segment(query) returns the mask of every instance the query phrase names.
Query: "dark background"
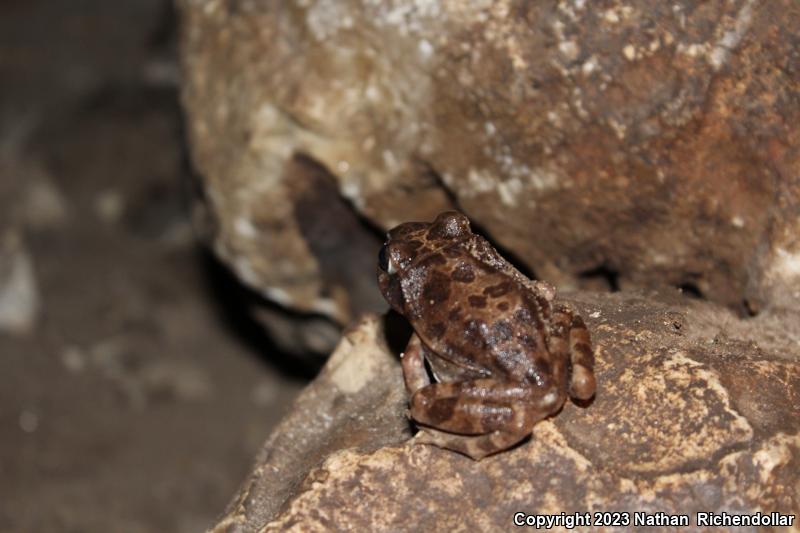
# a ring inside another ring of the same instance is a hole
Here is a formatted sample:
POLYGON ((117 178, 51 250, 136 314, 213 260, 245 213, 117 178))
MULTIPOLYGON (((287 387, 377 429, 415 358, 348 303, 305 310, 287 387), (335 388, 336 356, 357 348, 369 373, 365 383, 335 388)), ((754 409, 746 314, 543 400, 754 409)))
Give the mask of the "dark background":
POLYGON ((247 306, 255 301, 196 241, 191 225, 192 199, 199 186, 189 166, 179 101, 179 70, 176 58, 177 22, 169 0, 7 0, 0 3, 0 245, 0 301, 19 257, 25 257, 36 289, 36 315, 26 329, 0 329, 0 531, 202 531, 212 523, 242 480, 259 446, 312 372, 277 355, 259 329, 248 320, 247 306))

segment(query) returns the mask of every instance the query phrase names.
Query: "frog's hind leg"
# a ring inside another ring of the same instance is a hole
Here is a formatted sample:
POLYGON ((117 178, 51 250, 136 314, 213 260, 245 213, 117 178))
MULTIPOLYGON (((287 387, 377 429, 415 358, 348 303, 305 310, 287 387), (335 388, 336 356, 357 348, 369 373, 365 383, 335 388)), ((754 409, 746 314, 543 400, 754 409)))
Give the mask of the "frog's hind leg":
POLYGON ((451 383, 434 383, 419 390, 412 396, 410 412, 413 419, 423 426, 416 442, 432 444, 465 454, 475 459, 509 448, 530 434, 534 425, 560 407, 564 400, 564 393, 560 394, 554 383, 541 387, 526 386, 485 378, 451 383))
POLYGON ((594 365, 594 357, 589 332, 581 317, 576 315, 571 310, 564 308, 558 310, 569 318, 569 353, 571 365, 570 384, 569 392, 571 397, 581 400, 588 400, 595 394, 596 384, 593 371, 594 365))
POLYGON ((498 430, 483 435, 469 436, 454 434, 427 427, 420 430, 414 439, 413 443, 434 445, 438 447, 455 451, 476 460, 482 459, 488 455, 508 449, 528 436, 531 432, 521 433, 498 430))
POLYGON ((401 363, 403 372, 404 380, 409 396, 411 396, 418 390, 430 384, 431 381, 426 369, 424 359, 424 347, 418 335, 413 333, 407 345, 405 350, 401 355, 401 363))
POLYGON ((554 383, 543 386, 532 386, 503 382, 488 378, 457 382, 433 383, 418 390, 412 396, 410 404, 410 414, 414 420, 426 426, 461 435, 479 435, 510 428, 520 432, 529 432, 535 423, 557 410, 564 401, 564 393, 560 394, 554 383))

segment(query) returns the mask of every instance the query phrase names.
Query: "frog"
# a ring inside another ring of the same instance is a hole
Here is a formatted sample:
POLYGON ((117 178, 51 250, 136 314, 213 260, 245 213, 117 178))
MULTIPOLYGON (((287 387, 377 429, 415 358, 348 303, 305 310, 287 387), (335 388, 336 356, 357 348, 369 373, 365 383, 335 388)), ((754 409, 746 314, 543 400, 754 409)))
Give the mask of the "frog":
POLYGON ((468 217, 454 210, 439 214, 433 222, 403 222, 389 231, 378 255, 378 287, 392 309, 406 318, 414 331, 400 357, 404 383, 410 399, 408 415, 420 430, 414 438, 416 443, 434 445, 478 460, 513 447, 532 434, 534 425, 561 410, 568 396, 580 405, 588 405, 595 394, 594 355, 589 331, 580 315, 567 305, 556 300, 556 288, 544 281, 529 279, 497 252, 486 239, 472 231, 468 217))

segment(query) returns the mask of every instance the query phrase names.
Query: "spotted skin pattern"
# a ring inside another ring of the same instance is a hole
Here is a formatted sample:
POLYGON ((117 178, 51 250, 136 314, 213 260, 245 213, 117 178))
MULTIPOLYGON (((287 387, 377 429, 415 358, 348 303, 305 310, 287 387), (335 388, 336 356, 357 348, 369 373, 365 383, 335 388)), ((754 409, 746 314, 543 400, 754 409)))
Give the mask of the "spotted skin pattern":
POLYGON ((502 258, 486 240, 471 231, 467 217, 455 211, 440 214, 433 223, 405 222, 390 231, 379 257, 378 282, 382 293, 393 308, 408 319, 414 331, 402 358, 403 375, 410 398, 410 416, 422 429, 416 441, 460 452, 476 460, 511 447, 529 435, 536 423, 559 410, 568 397, 588 401, 595 394, 594 359, 589 333, 581 317, 564 305, 555 302, 555 290, 546 283, 528 279, 502 258))

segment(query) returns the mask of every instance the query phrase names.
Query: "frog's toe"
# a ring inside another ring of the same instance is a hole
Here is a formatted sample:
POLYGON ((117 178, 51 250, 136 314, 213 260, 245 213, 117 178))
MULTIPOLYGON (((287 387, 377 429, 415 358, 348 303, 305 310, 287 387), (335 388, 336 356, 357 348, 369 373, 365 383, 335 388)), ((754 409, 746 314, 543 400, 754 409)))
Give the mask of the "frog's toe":
POLYGON ((572 370, 572 374, 570 384, 570 396, 580 400, 588 400, 595 394, 596 386, 596 381, 593 372, 582 365, 575 365, 572 370))

